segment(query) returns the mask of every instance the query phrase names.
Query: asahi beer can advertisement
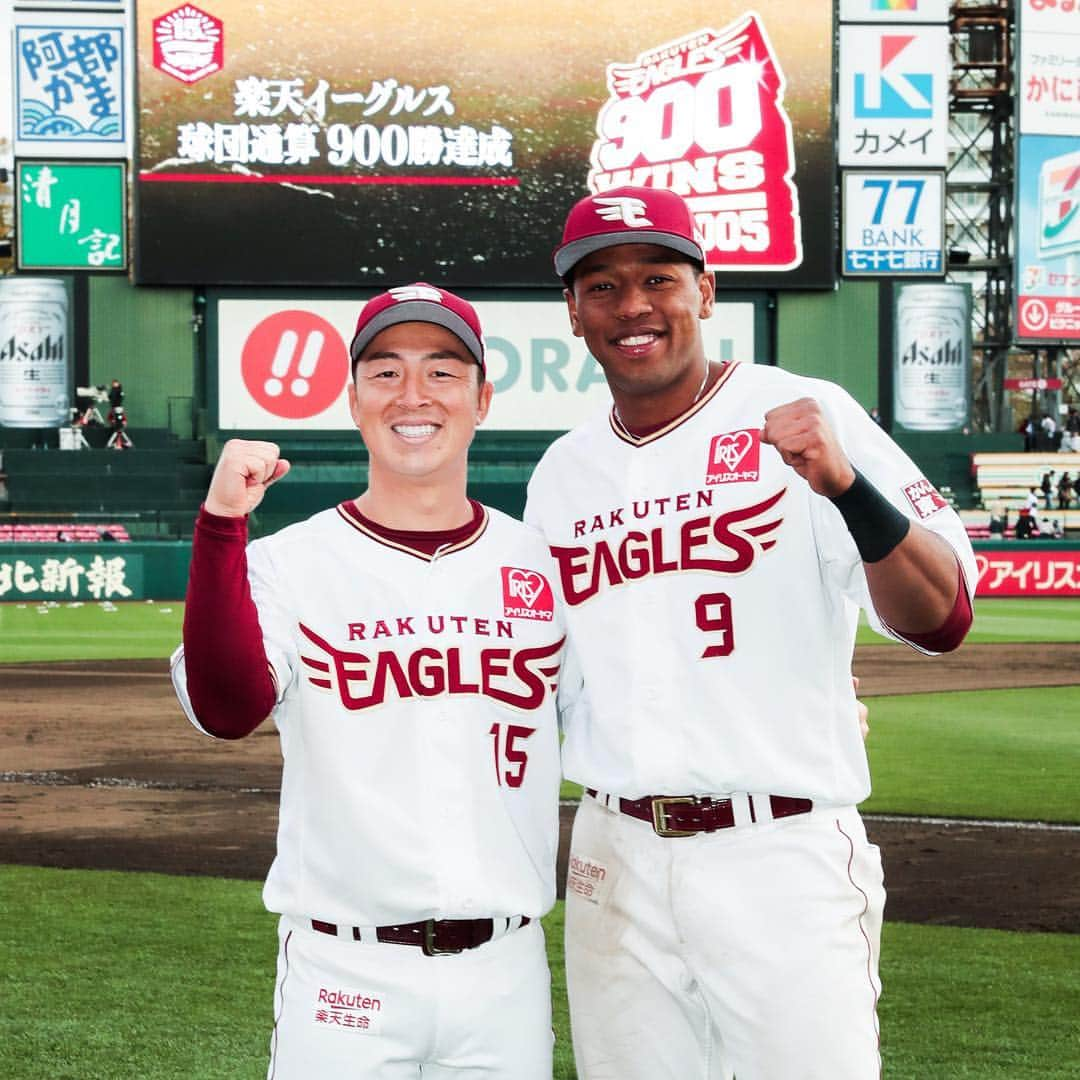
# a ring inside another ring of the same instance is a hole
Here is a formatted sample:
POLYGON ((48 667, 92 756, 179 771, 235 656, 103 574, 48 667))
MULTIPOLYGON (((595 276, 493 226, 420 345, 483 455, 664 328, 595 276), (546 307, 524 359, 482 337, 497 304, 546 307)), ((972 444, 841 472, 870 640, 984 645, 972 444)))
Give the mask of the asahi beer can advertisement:
POLYGON ((907 430, 947 432, 961 430, 969 421, 971 354, 971 287, 964 284, 903 285, 896 290, 895 312, 894 387, 893 407, 895 424, 907 430))
POLYGON ((0 279, 0 426, 19 428, 44 428, 61 427, 68 422, 71 396, 71 377, 68 342, 68 301, 65 283, 58 279, 9 277, 0 279))

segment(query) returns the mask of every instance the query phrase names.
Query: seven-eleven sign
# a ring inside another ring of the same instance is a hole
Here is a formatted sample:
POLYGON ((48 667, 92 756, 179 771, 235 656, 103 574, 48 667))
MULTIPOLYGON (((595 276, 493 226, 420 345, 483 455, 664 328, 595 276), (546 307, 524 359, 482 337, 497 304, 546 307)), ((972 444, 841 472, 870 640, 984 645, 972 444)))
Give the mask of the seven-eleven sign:
POLYGON ((1041 167, 1039 181, 1039 215, 1038 254, 1042 259, 1080 252, 1080 152, 1074 152, 1045 161, 1041 167))
POLYGON ((626 184, 667 188, 685 197, 704 241, 708 268, 719 271, 784 270, 801 266, 803 254, 791 124, 783 105, 785 80, 760 17, 750 13, 719 31, 706 28, 640 53, 633 62, 609 64, 606 74, 610 96, 598 113, 587 184, 595 194, 626 184))

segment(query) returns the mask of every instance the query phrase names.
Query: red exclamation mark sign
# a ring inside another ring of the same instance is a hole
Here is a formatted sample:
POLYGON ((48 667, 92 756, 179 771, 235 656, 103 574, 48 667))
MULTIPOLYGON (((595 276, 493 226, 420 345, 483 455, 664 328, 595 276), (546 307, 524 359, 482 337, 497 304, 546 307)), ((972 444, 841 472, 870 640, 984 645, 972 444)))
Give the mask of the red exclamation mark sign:
POLYGON ((340 396, 348 375, 348 357, 345 343, 334 327, 324 319, 308 311, 290 310, 269 316, 254 327, 242 348, 241 361, 243 381, 252 398, 266 411, 285 419, 304 419, 321 413, 340 396))

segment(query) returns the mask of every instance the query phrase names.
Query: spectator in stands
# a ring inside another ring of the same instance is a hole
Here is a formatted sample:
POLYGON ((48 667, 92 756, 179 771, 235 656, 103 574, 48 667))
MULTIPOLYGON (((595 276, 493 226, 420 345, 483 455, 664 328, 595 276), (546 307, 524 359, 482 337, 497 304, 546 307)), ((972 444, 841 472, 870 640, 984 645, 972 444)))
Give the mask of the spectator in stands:
POLYGON ((125 394, 121 383, 118 379, 113 379, 108 390, 108 399, 110 404, 110 408, 114 410, 123 405, 125 394))
POLYGON ((1015 529, 1015 535, 1016 539, 1026 539, 1031 537, 1035 531, 1035 519, 1031 510, 1027 505, 1020 509, 1015 529))
POLYGON ((1061 447, 1061 451, 1080 451, 1080 414, 1075 407, 1069 406, 1064 426, 1065 431, 1061 447))
POLYGON ((1056 449, 1058 444, 1057 425, 1053 417, 1049 414, 1044 414, 1040 426, 1043 436, 1045 449, 1050 450, 1056 449))
POLYGON ((1058 508, 1062 510, 1069 510, 1074 493, 1074 483, 1068 471, 1064 471, 1058 482, 1057 488, 1058 500, 1058 508))
POLYGON ((1043 496, 1045 508, 1048 510, 1052 509, 1053 494, 1055 486, 1055 470, 1049 470, 1043 474, 1040 485, 1043 496))
POLYGON ((1024 436, 1024 452, 1034 451, 1036 446, 1035 427, 1033 417, 1029 416, 1026 420, 1021 423, 1018 430, 1024 436))
POLYGON ((989 535, 994 536, 1003 537, 1008 527, 1008 507, 1001 507, 999 506, 991 511, 989 526, 989 535))
POLYGON ((1029 515, 1034 515, 1039 506, 1039 498, 1035 486, 1030 486, 1028 494, 1025 498, 1024 508, 1029 515))

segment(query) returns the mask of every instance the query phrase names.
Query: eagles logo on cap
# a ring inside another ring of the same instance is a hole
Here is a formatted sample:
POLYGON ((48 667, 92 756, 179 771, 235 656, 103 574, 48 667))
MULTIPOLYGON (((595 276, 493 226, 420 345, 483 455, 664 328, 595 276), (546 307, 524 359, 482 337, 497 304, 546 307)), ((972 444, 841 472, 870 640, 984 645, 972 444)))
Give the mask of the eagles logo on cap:
POLYGON ((425 322, 441 326, 457 336, 485 374, 486 370, 484 341, 479 317, 474 307, 466 300, 446 290, 421 282, 410 285, 392 288, 367 302, 360 313, 350 351, 353 368, 366 347, 378 333, 391 326, 406 322, 425 322))
POLYGON ((624 186, 581 199, 571 210, 566 220, 562 244, 554 253, 555 270, 560 277, 565 277, 581 259, 595 251, 625 243, 650 243, 671 248, 701 263, 705 263, 703 239, 697 229, 690 209, 682 197, 666 189, 630 186, 624 186))

